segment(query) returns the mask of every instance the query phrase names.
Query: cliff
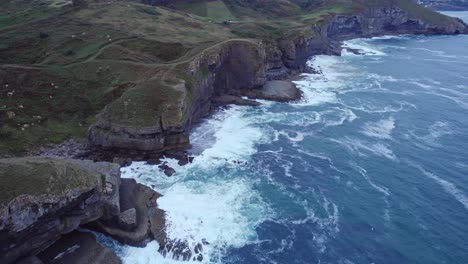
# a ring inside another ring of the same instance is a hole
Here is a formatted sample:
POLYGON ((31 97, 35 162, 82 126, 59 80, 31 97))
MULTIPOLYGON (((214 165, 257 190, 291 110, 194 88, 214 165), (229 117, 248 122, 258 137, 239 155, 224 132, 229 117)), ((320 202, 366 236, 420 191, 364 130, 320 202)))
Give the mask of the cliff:
MULTIPOLYGON (((93 227, 98 225, 104 228, 98 229, 119 239, 142 245, 146 241, 151 238, 155 238, 161 243, 165 242, 164 225, 164 213, 156 207, 156 200, 160 195, 148 188, 130 180, 120 180, 119 165, 100 162, 38 158, 0 159, 0 263, 12 263, 23 257, 34 256, 40 253, 48 258, 58 256, 63 252, 57 252, 62 245, 56 243, 65 235, 83 226, 93 227), (139 222, 146 222, 145 226, 139 222)), ((94 248, 97 255, 103 254, 117 261, 107 263, 119 263, 117 257, 88 238, 82 246, 94 248)), ((81 239, 72 239, 78 243, 81 239)), ((81 254, 89 254, 85 250, 81 254)))
POLYGON ((468 32, 467 26, 460 20, 433 13, 409 1, 399 0, 361 6, 359 10, 346 14, 329 16, 326 20, 304 28, 300 31, 275 41, 269 40, 235 39, 225 41, 202 51, 189 61, 175 65, 157 81, 152 81, 147 88, 162 94, 174 93, 170 104, 159 95, 152 99, 147 97, 142 101, 132 101, 128 95, 123 95, 124 99, 111 103, 97 117, 97 121, 90 129, 88 135, 89 142, 96 147, 111 149, 115 148, 159 152, 175 149, 182 149, 189 146, 189 132, 192 125, 208 114, 213 104, 220 97, 226 95, 250 95, 258 93, 268 80, 283 79, 291 74, 298 73, 305 70, 306 61, 313 55, 324 54, 339 55, 341 48, 341 41, 352 38, 404 34, 459 34, 468 32), (115 110, 130 109, 120 112, 115 110), (129 118, 128 112, 134 113, 129 118))
POLYGON ((56 153, 70 152, 73 157, 86 157, 97 160, 113 160, 113 156, 123 156, 130 151, 134 157, 157 157, 158 153, 189 147, 188 134, 191 126, 208 113, 213 106, 232 103, 255 106, 259 103, 240 96, 286 101, 298 98, 299 92, 285 83, 264 83, 273 80, 281 80, 304 70, 306 61, 315 54, 340 54, 340 40, 388 34, 453 34, 467 32, 462 22, 436 13, 417 5, 411 0, 270 0, 254 1, 232 0, 214 0, 142 1, 138 0, 104 1, 88 0, 85 5, 73 6, 69 1, 56 5, 24 0, 6 0, 0 2, 0 15, 6 17, 0 25, 0 36, 3 41, 0 53, 0 157, 11 157, 35 155, 46 145, 55 145, 71 139, 80 139, 73 142, 88 141, 95 151, 90 156, 85 146, 81 151, 65 151, 77 144, 58 146, 56 153))

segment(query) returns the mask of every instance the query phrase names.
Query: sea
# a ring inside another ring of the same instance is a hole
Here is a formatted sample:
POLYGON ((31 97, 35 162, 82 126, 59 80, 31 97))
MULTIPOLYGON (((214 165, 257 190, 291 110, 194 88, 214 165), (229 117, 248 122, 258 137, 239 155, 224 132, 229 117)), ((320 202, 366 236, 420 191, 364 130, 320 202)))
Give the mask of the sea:
MULTIPOLYGON (((170 239, 185 241, 192 249, 203 241, 202 261, 189 260, 198 263, 342 263, 376 263, 468 264, 468 36, 418 36, 402 35, 345 41, 344 47, 361 50, 364 54, 358 55, 344 50, 341 56, 314 56, 307 62, 315 73, 304 73, 296 83, 303 93, 303 99, 297 102, 283 103, 263 101, 261 107, 233 106, 221 109, 195 127, 191 134, 193 163, 180 167, 176 160, 164 159, 177 173, 169 178, 156 166, 138 162, 122 169, 122 178, 133 178, 164 195, 157 202, 167 215, 167 234, 170 239)), ((101 236, 99 240, 114 250, 125 263, 185 263, 159 253, 157 242, 151 242, 144 248, 125 246, 101 236)), ((468 12, 451 12, 447 14, 468 20, 468 12)))

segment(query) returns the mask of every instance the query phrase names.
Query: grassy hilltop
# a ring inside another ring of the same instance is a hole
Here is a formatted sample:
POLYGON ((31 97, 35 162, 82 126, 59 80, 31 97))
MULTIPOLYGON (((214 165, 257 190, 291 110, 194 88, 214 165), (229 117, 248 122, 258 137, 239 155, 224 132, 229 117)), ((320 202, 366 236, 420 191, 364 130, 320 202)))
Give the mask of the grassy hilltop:
MULTIPOLYGON (((271 42, 302 34, 313 25, 318 25, 334 15, 357 13, 373 5, 399 5, 414 16, 438 23, 448 23, 446 17, 430 12, 416 5, 410 0, 251 0, 176 1, 143 0, 156 5, 146 5, 135 1, 89 0, 84 6, 73 6, 71 0, 2 0, 0 4, 0 157, 25 155, 45 144, 58 143, 70 138, 84 138, 89 125, 94 122, 94 117, 107 105, 109 118, 126 124, 159 122, 158 116, 164 116, 165 122, 178 122, 186 113, 184 109, 178 109, 173 102, 190 95, 190 83, 193 76, 185 76, 187 65, 195 55, 213 48, 221 43, 256 39, 271 42), (181 80, 185 81, 185 86, 180 84, 181 80)), ((196 73, 195 77, 205 74, 203 70, 196 73)))

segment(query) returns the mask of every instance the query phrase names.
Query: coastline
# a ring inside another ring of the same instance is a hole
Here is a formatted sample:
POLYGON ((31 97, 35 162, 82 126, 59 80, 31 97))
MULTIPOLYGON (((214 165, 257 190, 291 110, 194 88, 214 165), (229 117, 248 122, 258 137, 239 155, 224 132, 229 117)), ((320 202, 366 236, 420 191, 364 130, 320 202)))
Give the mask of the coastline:
MULTIPOLYGON (((254 105, 254 102, 242 100, 242 97, 261 98, 258 94, 267 81, 288 81, 307 70, 306 63, 309 58, 316 55, 340 55, 343 48, 343 41, 358 38, 368 38, 389 35, 416 34, 423 35, 459 34, 468 33, 468 26, 458 18, 446 18, 449 22, 443 25, 437 25, 432 22, 413 18, 406 12, 398 7, 393 7, 389 10, 385 7, 374 7, 354 15, 336 15, 319 25, 311 27, 309 32, 287 38, 276 43, 259 41, 235 39, 227 41, 209 48, 193 58, 187 66, 187 75, 193 76, 189 83, 185 80, 180 83, 189 87, 190 95, 179 102, 183 112, 177 120, 164 121, 170 117, 162 116, 159 124, 151 123, 128 125, 112 119, 112 113, 106 108, 97 117, 96 123, 90 127, 88 137, 90 145, 99 150, 109 149, 111 153, 118 148, 130 152, 134 151, 143 153, 143 157, 134 160, 154 159, 147 154, 161 155, 187 150, 190 146, 189 134, 192 126, 208 115, 217 105, 228 103, 254 105)), ((282 98, 275 98, 279 101, 289 101, 282 98)), ((267 96, 262 99, 273 99, 267 96)))
MULTIPOLYGON (((361 51, 363 50, 349 48, 343 46, 345 41, 363 38, 364 39, 384 37, 388 37, 410 35, 425 35, 430 36, 434 34, 411 34, 403 33, 404 34, 396 33, 392 34, 386 33, 384 34, 378 34, 370 36, 359 36, 351 38, 342 39, 334 41, 334 44, 329 46, 329 50, 326 52, 312 55, 309 59, 315 56, 325 55, 334 56, 341 56, 341 52, 344 50, 348 50, 348 51, 357 55, 362 55, 366 54, 361 51), (339 49, 336 49, 338 45, 339 49), (339 45, 336 44, 338 41, 339 45)), ((315 73, 319 72, 319 69, 308 68, 304 67, 305 71, 301 73, 297 72, 291 73, 279 80, 284 80, 290 82, 298 81, 302 79, 301 75, 309 70, 315 73)), ((201 122, 207 118, 209 119, 211 116, 216 114, 219 108, 211 110, 208 117, 204 118, 198 122, 201 122)), ((303 95, 301 90, 301 97, 296 100, 301 100, 303 95)), ((445 34, 436 34, 434 35, 447 35, 445 34)), ((229 107, 229 105, 225 106, 220 107, 229 107)), ((195 160, 198 157, 194 156, 195 160)), ((244 104, 237 104, 240 105, 246 105, 244 104)))
MULTIPOLYGON (((326 44, 321 52, 323 53, 314 54, 308 58, 318 55, 332 55, 339 56, 343 48, 343 41, 358 38, 364 38, 361 36, 355 37, 341 39, 325 39, 327 40, 320 39, 322 45, 326 44)), ((173 152, 159 153, 138 153, 135 155, 140 155, 139 159, 143 161, 147 161, 151 160, 154 164, 165 164, 159 159, 165 154, 176 158, 180 161, 188 157, 186 152, 188 148, 184 148, 173 152)), ((305 70, 305 61, 303 65, 296 64, 294 68, 289 68, 290 71, 287 76, 283 76, 282 80, 285 80, 291 82, 300 78, 300 71, 305 70)), ((208 115, 214 115, 219 108, 210 107, 209 111, 205 111, 204 114, 199 116, 200 118, 194 118, 194 120, 189 122, 186 133, 190 134, 194 126, 208 115)), ((120 163, 124 167, 130 164, 129 157, 125 157, 124 154, 116 160, 114 150, 109 151, 111 152, 104 151, 104 155, 108 155, 113 159, 108 161, 120 163)), ((104 158, 99 156, 95 157, 91 156, 87 156, 87 154, 80 154, 75 157, 73 153, 70 158, 90 159, 99 160, 103 160, 110 159, 107 157, 104 158)), ((365 38, 400 35, 399 33, 391 34, 386 33, 382 35, 365 36, 365 38)), ((316 43, 317 39, 304 40, 311 43, 316 43)), ((77 145, 73 144, 69 145, 71 149, 75 148, 77 145)), ((63 154, 58 153, 55 157, 63 157, 63 154)), ((179 248, 184 248, 187 246, 182 243, 179 248)), ((174 249, 172 244, 170 250, 174 249)), ((63 149, 63 146, 58 147, 63 149)), ((245 102, 244 100, 240 105, 245 102)), ((252 96, 253 99, 256 96, 252 96)), ((124 149, 123 153, 126 152, 124 149)))

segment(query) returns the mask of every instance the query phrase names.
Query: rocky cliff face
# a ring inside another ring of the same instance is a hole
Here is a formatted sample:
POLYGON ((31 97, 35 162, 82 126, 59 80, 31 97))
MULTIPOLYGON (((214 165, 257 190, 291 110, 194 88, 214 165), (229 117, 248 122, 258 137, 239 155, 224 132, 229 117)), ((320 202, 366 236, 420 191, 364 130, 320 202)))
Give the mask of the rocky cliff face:
POLYGON ((229 41, 205 52, 196 57, 189 65, 187 74, 193 77, 192 84, 190 88, 191 94, 191 110, 188 125, 192 124, 208 114, 211 107, 211 101, 213 97, 231 94, 235 91, 246 89, 253 89, 261 87, 266 82, 266 56, 267 52, 264 45, 260 42, 247 40, 236 40, 229 41))
POLYGON ((183 76, 175 80, 173 85, 166 89, 173 89, 180 92, 178 98, 171 101, 170 108, 174 110, 157 113, 155 118, 137 125, 123 126, 112 120, 108 107, 98 116, 95 125, 90 128, 88 135, 89 140, 92 145, 107 148, 114 148, 161 152, 179 148, 186 148, 189 143, 189 130, 192 124, 208 114, 211 108, 212 99, 217 96, 229 94, 233 91, 261 87, 266 81, 266 66, 265 62, 266 52, 263 45, 259 42, 247 40, 230 40, 214 46, 202 52, 185 65, 181 65, 180 73, 170 73, 183 76), (166 112, 170 115, 181 113, 179 118, 166 117, 166 112), (169 122, 165 120, 177 120, 169 122))
POLYGON ((456 18, 451 18, 438 14, 433 14, 430 19, 424 19, 403 9, 397 5, 389 5, 387 6, 378 6, 369 8, 359 14, 351 15, 343 15, 335 16, 321 26, 313 27, 310 30, 310 35, 297 36, 296 38, 282 41, 279 46, 282 52, 282 58, 284 63, 288 68, 301 71, 304 70, 306 62, 311 56, 323 54, 334 55, 339 55, 341 50, 341 41, 356 38, 365 38, 386 35, 419 34, 425 34, 429 35, 440 34, 464 34, 468 33, 468 27, 464 22, 456 18))
POLYGON ((108 148, 119 148, 146 151, 163 152, 171 149, 186 148, 189 144, 189 130, 193 124, 208 114, 214 101, 220 102, 237 100, 216 100, 222 95, 242 95, 257 94, 250 92, 263 86, 267 80, 283 79, 292 73, 299 73, 305 70, 307 60, 312 56, 320 54, 340 55, 341 41, 352 38, 402 34, 451 34, 468 33, 467 26, 460 20, 433 13, 428 15, 427 10, 420 10, 421 7, 407 1, 399 1, 404 4, 396 4, 390 0, 388 4, 368 7, 352 15, 340 15, 332 17, 321 24, 312 26, 302 34, 277 42, 265 42, 241 39, 225 41, 204 51, 183 67, 177 69, 183 77, 174 83, 173 88, 180 91, 179 99, 174 101, 174 113, 181 113, 178 121, 170 123, 164 122, 167 118, 161 116, 154 121, 143 124, 123 128, 109 120, 104 113, 99 115, 96 124, 89 130, 89 140, 92 145, 108 148))
POLYGON ((120 213, 118 189, 120 182, 118 165, 106 163, 94 163, 90 161, 58 160, 35 158, 24 158, 20 159, 12 159, 0 160, 0 191, 1 195, 0 220, 0 263, 9 263, 25 255, 34 255, 48 247, 60 238, 62 234, 69 233, 83 224, 102 218, 110 218, 120 213))
MULTIPOLYGON (((151 189, 128 179, 120 179, 119 165, 104 162, 96 163, 90 161, 43 158, 0 159, 0 263, 12 263, 21 258, 32 257, 40 253, 39 258, 46 259, 65 256, 58 251, 64 246, 55 244, 59 239, 80 227, 94 228, 123 242, 135 245, 143 245, 150 239, 156 239, 162 246, 166 242, 164 212, 157 208, 156 200, 161 196, 151 189)), ((91 241, 82 245, 98 249, 103 254, 115 261, 101 263, 119 263, 117 257, 91 241)), ((77 260, 76 251, 72 258, 77 260)), ((89 253, 81 250, 84 255, 89 253)))

